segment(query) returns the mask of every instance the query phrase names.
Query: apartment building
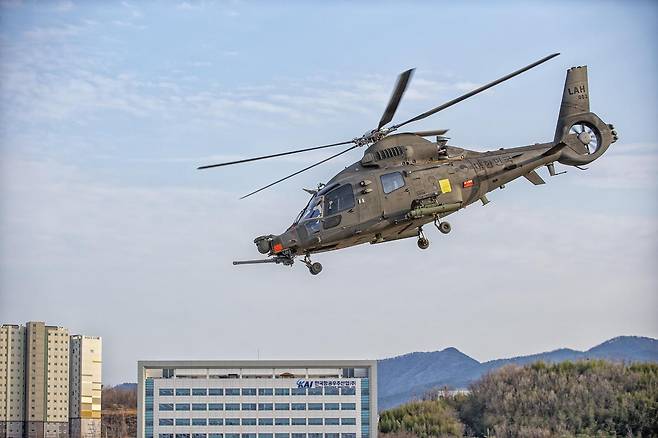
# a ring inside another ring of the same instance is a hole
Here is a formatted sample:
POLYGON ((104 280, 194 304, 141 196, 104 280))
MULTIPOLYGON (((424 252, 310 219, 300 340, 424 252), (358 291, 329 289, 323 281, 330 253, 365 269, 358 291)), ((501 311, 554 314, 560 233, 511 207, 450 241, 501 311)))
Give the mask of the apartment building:
POLYGON ((71 336, 70 345, 70 371, 69 384, 70 394, 69 405, 70 427, 70 438, 92 438, 101 436, 101 431, 102 353, 102 341, 100 337, 96 337, 80 335, 71 336))
POLYGON ((0 330, 0 438, 23 438, 24 431, 25 411, 25 370, 25 327, 17 325, 1 325, 0 330))
POLYGON ((25 387, 25 416, 26 438, 68 438, 69 371, 69 334, 66 328, 46 325, 42 322, 28 322, 26 328, 25 387))
POLYGON ((78 336, 70 337, 67 328, 47 325, 42 322, 28 322, 25 326, 6 324, 0 325, 0 438, 70 438, 100 438, 101 358, 101 339, 96 337, 78 336))

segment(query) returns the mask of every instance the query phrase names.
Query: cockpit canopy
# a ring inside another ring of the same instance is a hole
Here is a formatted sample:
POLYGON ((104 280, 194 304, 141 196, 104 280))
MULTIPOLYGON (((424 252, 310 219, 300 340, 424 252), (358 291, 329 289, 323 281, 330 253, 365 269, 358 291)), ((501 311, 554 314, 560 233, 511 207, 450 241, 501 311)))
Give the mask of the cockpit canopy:
POLYGON ((304 224, 308 230, 310 234, 320 230, 320 218, 332 216, 355 206, 355 198, 352 185, 348 183, 336 183, 325 187, 312 196, 305 208, 300 212, 293 225, 304 224))

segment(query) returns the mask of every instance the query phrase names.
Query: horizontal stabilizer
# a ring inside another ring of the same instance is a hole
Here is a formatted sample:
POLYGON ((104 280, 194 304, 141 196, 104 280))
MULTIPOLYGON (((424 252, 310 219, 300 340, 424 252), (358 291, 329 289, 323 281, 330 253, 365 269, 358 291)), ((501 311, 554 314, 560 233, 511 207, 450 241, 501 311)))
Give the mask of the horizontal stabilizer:
POLYGON ((545 184, 545 182, 535 170, 531 171, 523 176, 529 181, 535 185, 540 185, 545 184))

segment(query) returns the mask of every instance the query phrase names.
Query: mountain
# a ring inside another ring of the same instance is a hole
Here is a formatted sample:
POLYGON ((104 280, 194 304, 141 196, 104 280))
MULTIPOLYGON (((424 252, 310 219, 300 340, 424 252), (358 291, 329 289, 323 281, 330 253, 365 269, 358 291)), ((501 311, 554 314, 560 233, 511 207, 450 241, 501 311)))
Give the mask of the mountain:
MULTIPOLYGON (((658 362, 658 340, 646 337, 620 336, 609 340, 586 351, 580 351, 564 348, 537 354, 480 362, 452 347, 440 351, 428 352, 416 352, 378 361, 378 410, 385 410, 421 396, 432 388, 449 387, 455 389, 467 388, 469 384, 479 379, 483 374, 509 364, 522 365, 538 361, 555 362, 595 359, 630 362, 658 362)), ((110 389, 131 392, 137 392, 136 383, 124 383, 110 389)))
POLYGON ((488 372, 509 364, 522 365, 538 361, 551 362, 560 362, 568 360, 602 359, 629 362, 658 362, 658 340, 646 337, 622 336, 607 341, 586 351, 579 351, 565 348, 537 354, 489 361, 481 363, 456 349, 451 347, 440 351, 430 352, 416 352, 378 361, 378 410, 388 409, 421 396, 430 389, 439 387, 464 388, 488 372))

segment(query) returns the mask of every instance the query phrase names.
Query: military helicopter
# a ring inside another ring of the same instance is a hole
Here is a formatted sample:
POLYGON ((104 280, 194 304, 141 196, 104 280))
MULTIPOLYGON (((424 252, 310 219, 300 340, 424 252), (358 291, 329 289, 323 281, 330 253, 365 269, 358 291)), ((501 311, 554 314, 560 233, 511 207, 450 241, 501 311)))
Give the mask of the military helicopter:
POLYGON ((555 169, 555 162, 579 168, 599 158, 618 137, 612 124, 607 124, 590 111, 587 66, 571 67, 567 72, 554 139, 549 142, 485 152, 479 152, 449 145, 445 129, 392 134, 404 126, 426 118, 537 66, 559 55, 555 53, 403 122, 386 127, 391 121, 413 74, 413 68, 400 74, 393 92, 377 127, 352 140, 234 161, 202 166, 198 169, 214 168, 351 144, 351 146, 325 159, 271 183, 242 197, 246 198, 359 147, 366 147, 363 157, 314 190, 305 189, 312 197, 288 229, 280 235, 265 235, 257 237, 254 242, 259 252, 268 255, 267 259, 234 261, 233 265, 269 263, 291 266, 296 258, 303 256, 302 261, 314 276, 322 272, 322 264, 311 261, 310 255, 366 243, 374 244, 415 237, 419 249, 427 249, 430 245, 422 227, 432 222, 443 235, 451 232, 451 226, 443 218, 478 201, 488 204, 487 193, 522 176, 536 186, 546 183, 535 170, 546 165, 550 176, 562 174, 555 169))

